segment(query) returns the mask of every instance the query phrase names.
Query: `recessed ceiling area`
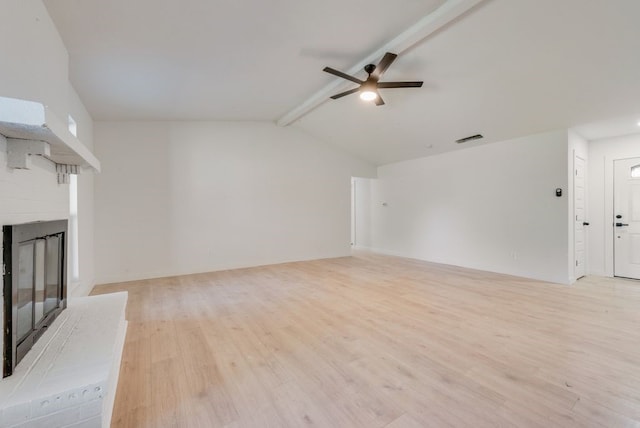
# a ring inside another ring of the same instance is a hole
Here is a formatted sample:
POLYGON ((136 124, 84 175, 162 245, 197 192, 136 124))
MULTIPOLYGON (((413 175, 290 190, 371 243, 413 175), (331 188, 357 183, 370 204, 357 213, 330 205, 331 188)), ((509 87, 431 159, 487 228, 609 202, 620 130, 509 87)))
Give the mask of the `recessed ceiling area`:
MULTIPOLYGON (((400 55, 385 75, 385 80, 424 80, 422 89, 380 90, 387 105, 377 107, 354 96, 327 101, 290 125, 377 165, 445 152, 560 128, 588 129, 582 125, 626 116, 640 120, 640 58, 636 55, 640 48, 640 3, 636 0, 585 1, 581 0, 487 0, 400 55), (454 141, 480 132, 485 138, 462 145, 454 141)), ((69 50, 71 80, 95 120, 277 120, 337 78, 321 71, 326 66, 346 71, 422 18, 453 0, 322 2, 310 3, 285 0, 274 2, 245 1, 229 2, 196 0, 174 1, 150 1, 44 0, 69 50)), ((590 134, 603 136, 604 128, 590 134)))

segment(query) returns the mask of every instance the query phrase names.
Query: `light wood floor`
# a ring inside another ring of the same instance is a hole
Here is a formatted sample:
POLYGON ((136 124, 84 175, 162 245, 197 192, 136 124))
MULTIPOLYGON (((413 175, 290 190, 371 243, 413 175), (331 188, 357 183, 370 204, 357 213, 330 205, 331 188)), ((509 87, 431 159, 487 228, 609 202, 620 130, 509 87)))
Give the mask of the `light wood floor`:
POLYGON ((129 292, 128 317, 129 323, 113 419, 113 427, 357 427, 378 428, 518 426, 529 427, 640 427, 640 281, 587 278, 570 287, 392 257, 363 255, 354 257, 272 266, 96 287, 94 294, 125 290, 129 292))

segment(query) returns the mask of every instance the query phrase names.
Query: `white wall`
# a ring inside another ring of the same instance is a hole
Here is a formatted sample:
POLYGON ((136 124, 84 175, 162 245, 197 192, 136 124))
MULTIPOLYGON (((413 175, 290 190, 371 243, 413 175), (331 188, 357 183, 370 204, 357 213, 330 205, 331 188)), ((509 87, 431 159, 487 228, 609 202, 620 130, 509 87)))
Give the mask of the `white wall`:
POLYGON ((378 168, 378 180, 374 180, 372 196, 373 231, 371 238, 374 247, 377 251, 436 262, 562 283, 570 283, 570 273, 568 269, 568 175, 567 130, 545 133, 414 160, 391 164, 378 168), (557 187, 563 188, 564 194, 560 199, 554 195, 557 187))
POLYGON ((349 255, 350 249, 350 199, 351 175, 370 176, 376 172, 373 167, 291 128, 280 128, 271 123, 245 122, 104 123, 95 122, 95 150, 102 163, 102 173, 95 177, 95 203, 96 279, 100 283, 200 272, 289 261, 349 255))
POLYGON ((640 157, 640 134, 590 141, 589 146, 589 211, 590 230, 589 237, 589 273, 594 275, 613 276, 614 272, 613 265, 613 181, 614 173, 613 168, 614 160, 635 157, 640 157))
POLYGON ((0 0, 0 9, 4 18, 0 27, 0 96, 25 99, 40 102, 48 106, 61 118, 66 117, 68 101, 68 55, 65 47, 41 0, 0 0))
MULTIPOLYGON (((585 206, 585 219, 589 219, 588 195, 589 189, 588 168, 589 164, 588 155, 588 142, 581 136, 572 130, 568 130, 568 179, 567 198, 569 206, 568 209, 568 253, 570 256, 568 260, 571 283, 575 282, 576 278, 575 271, 575 236, 574 188, 575 172, 574 157, 578 156, 585 160, 587 169, 585 172, 585 189, 586 193, 585 197, 587 206, 585 206)), ((589 272, 589 262, 588 258, 589 244, 589 230, 591 226, 585 229, 585 242, 587 254, 585 255, 586 261, 586 271, 589 272)))

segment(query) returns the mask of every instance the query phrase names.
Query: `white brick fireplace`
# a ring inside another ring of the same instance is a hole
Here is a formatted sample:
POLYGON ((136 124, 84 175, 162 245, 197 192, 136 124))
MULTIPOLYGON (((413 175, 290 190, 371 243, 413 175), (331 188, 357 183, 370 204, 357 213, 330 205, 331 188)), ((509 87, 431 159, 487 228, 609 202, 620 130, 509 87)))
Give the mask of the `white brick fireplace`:
MULTIPOLYGON (((85 297, 93 285, 93 172, 85 167, 78 176, 79 276, 75 283, 68 282, 68 306, 18 365, 13 375, 0 381, 0 427, 107 426, 114 395, 126 323, 124 319, 125 296, 85 297)), ((41 0, 0 0, 0 8, 7 18, 0 28, 0 39, 9 42, 0 44, 0 53, 3 65, 0 69, 0 97, 38 102, 57 118, 59 126, 66 124, 69 115, 76 121, 78 140, 73 142, 72 150, 90 158, 93 145, 93 121, 69 81, 67 50, 41 0)), ((74 162, 54 162, 41 156, 29 156, 30 170, 8 168, 7 140, 0 137, 0 225, 20 224, 29 222, 68 219, 70 214, 69 184, 59 184, 56 163, 69 164, 74 162)), ((5 317, 0 304, 0 321, 5 317)), ((4 346, 0 334, 0 349, 4 346)))

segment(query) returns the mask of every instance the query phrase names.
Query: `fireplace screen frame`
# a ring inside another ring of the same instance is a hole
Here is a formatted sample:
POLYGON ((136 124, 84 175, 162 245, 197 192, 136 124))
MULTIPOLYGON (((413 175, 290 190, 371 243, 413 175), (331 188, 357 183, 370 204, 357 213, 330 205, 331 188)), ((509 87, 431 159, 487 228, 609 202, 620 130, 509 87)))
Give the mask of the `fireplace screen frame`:
POLYGON ((3 362, 3 377, 11 376, 16 366, 67 305, 67 242, 68 220, 56 220, 54 221, 38 222, 3 226, 4 297, 3 362), (31 283, 31 324, 27 332, 18 333, 20 329, 25 330, 19 324, 28 310, 27 305, 23 305, 22 313, 19 313, 20 305, 19 297, 24 298, 25 284, 31 283), (27 248, 32 245, 32 260, 23 258, 22 263, 32 264, 30 275, 20 277, 21 248, 27 248), (54 249, 57 244, 57 269, 53 266, 48 266, 50 262, 47 252, 54 249), (38 309, 38 288, 43 293, 41 307, 38 309), (51 305, 54 296, 56 305, 47 309, 51 305), (50 292, 57 285, 55 296, 50 292), (43 314, 36 320, 38 310, 43 314))

